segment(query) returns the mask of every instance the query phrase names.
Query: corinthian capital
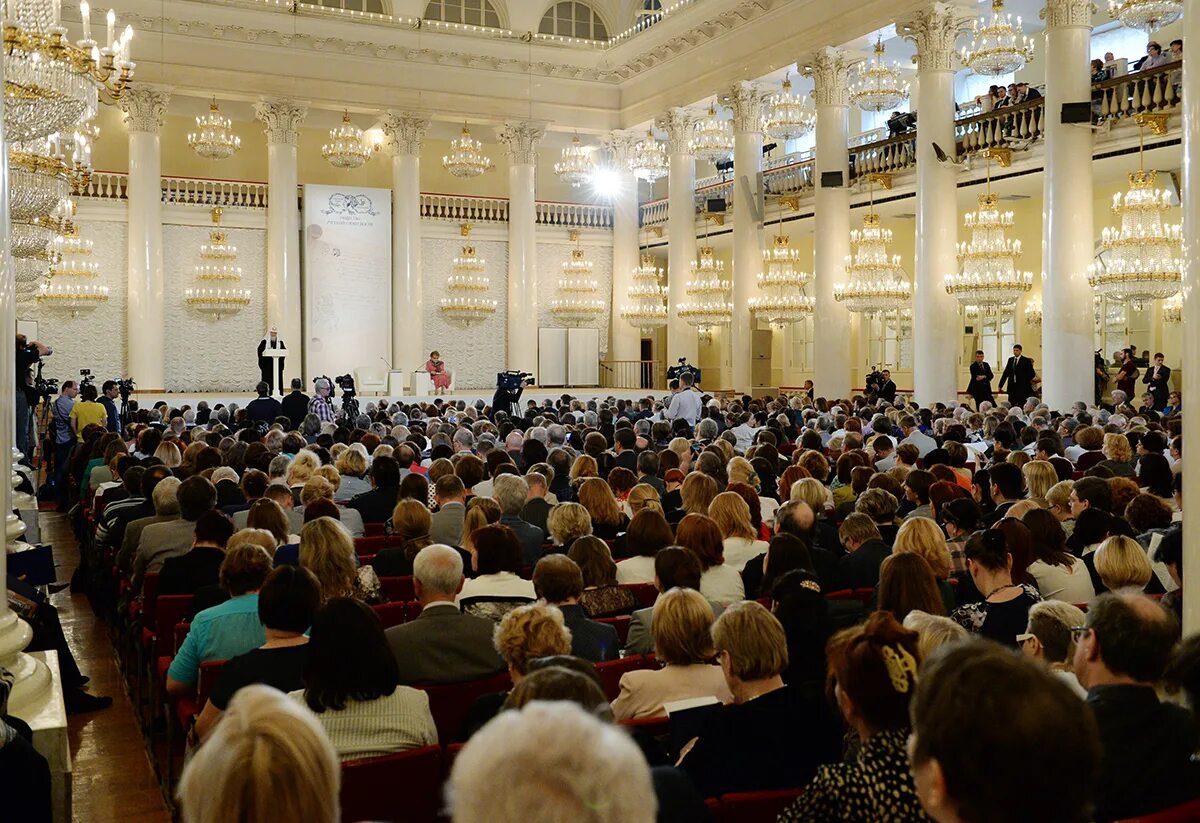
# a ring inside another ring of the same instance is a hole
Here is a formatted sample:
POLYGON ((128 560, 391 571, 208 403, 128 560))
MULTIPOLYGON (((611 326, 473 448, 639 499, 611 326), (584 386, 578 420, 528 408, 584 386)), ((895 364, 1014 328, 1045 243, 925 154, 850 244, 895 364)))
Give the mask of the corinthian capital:
POLYGON ((262 98, 255 105, 255 116, 265 124, 264 132, 267 136, 269 144, 295 144, 298 140, 298 130, 308 111, 307 105, 288 98, 262 98))
POLYGON ((732 122, 734 131, 742 133, 751 132, 762 132, 762 126, 763 104, 770 94, 752 82, 740 81, 730 88, 727 93, 729 104, 732 108, 733 116, 732 122))
POLYGON ((913 60, 920 70, 935 71, 954 71, 955 44, 956 36, 967 28, 970 19, 959 9, 944 2, 936 2, 921 10, 908 19, 897 23, 897 28, 905 38, 916 45, 917 53, 913 60))
POLYGON ((849 88, 848 77, 850 68, 855 64, 842 50, 831 47, 823 47, 807 58, 800 61, 802 74, 814 80, 814 100, 817 106, 828 105, 849 106, 849 88))
POLYGON ((392 111, 388 110, 381 120, 382 131, 388 137, 391 150, 396 154, 419 155, 422 141, 432 120, 417 113, 392 111))
POLYGON ((163 120, 170 98, 170 93, 166 90, 143 86, 138 86, 127 89, 119 100, 127 128, 132 132, 158 133, 163 124, 163 120))
POLYGON ((545 133, 545 126, 536 123, 524 121, 509 121, 496 129, 497 138, 506 148, 506 153, 511 165, 535 165, 537 158, 537 148, 545 133))
POLYGON ((1040 18, 1045 21, 1047 28, 1054 27, 1084 27, 1091 28, 1093 15, 1097 10, 1096 4, 1091 0, 1046 0, 1046 4, 1039 14, 1040 18))
POLYGON ((699 118, 696 113, 688 109, 680 107, 675 107, 668 110, 667 114, 657 119, 656 126, 667 134, 668 154, 690 154, 689 142, 692 138, 695 124, 699 118))
POLYGON ((631 171, 631 164, 637 146, 645 135, 635 131, 615 131, 601 137, 601 143, 611 154, 614 165, 619 169, 626 172, 631 171))

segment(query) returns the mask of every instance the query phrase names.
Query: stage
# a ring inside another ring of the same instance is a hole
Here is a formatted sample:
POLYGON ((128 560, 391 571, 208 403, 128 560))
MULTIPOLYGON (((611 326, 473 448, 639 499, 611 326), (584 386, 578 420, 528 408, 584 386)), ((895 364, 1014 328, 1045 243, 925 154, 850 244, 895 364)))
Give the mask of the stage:
MULTIPOLYGON (((137 402, 139 408, 152 408, 156 402, 162 401, 175 408, 186 404, 194 408, 199 400, 205 400, 212 409, 218 404, 228 405, 234 403, 243 408, 258 395, 252 392, 232 393, 210 392, 134 392, 130 399, 137 402)), ((582 400, 613 398, 635 400, 649 396, 662 397, 670 393, 664 390, 650 390, 591 388, 543 388, 533 387, 525 390, 521 400, 522 404, 529 400, 536 400, 540 406, 545 399, 557 400, 565 393, 582 400)), ((489 405, 495 389, 483 390, 461 390, 442 395, 400 396, 361 394, 356 396, 361 410, 365 410, 368 403, 395 402, 403 404, 430 403, 436 400, 448 402, 461 400, 472 406, 478 399, 489 405)), ((334 393, 335 405, 340 406, 340 393, 334 393)), ((304 392, 311 397, 312 392, 304 392)))

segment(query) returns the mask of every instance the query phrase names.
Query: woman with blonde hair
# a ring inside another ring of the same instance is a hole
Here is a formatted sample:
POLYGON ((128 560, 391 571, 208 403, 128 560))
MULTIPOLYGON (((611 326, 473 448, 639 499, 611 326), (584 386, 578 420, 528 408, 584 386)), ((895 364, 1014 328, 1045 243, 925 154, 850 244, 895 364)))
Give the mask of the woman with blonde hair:
POLYGON ((339 793, 341 772, 338 756, 319 721, 311 712, 275 688, 258 684, 244 687, 234 695, 220 724, 185 766, 177 792, 184 823, 224 823, 228 821, 262 821, 282 818, 297 823, 337 823, 340 819, 339 793))
POLYGON ((392 526, 392 533, 403 541, 400 546, 382 549, 376 555, 372 564, 378 576, 407 576, 413 574, 413 562, 419 550, 433 543, 430 534, 432 523, 431 514, 423 503, 410 499, 401 499, 395 506, 390 522, 392 526))
POLYGON ((252 544, 260 546, 270 555, 274 555, 277 547, 276 539, 272 532, 265 529, 248 527, 237 531, 227 541, 226 549, 227 553, 245 544, 252 544))
POLYGON ((591 521, 593 534, 605 540, 615 540, 618 534, 625 531, 630 521, 621 511, 612 490, 604 480, 596 477, 584 479, 577 489, 577 501, 588 511, 591 521))
POLYGON ((303 486, 316 472, 320 465, 320 460, 315 453, 307 449, 303 449, 292 458, 285 477, 286 484, 291 488, 296 502, 300 503, 299 495, 303 486))
POLYGON ((1110 432, 1104 435, 1102 451, 1105 459, 1096 464, 1111 469, 1115 477, 1136 477, 1136 471, 1133 464, 1133 454, 1128 439, 1122 434, 1110 432))
POLYGON ((1026 485, 1028 498, 1044 499, 1049 491, 1058 481, 1058 476, 1053 464, 1044 460, 1033 460, 1023 465, 1022 470, 1026 485))
POLYGON ((919 633, 918 645, 921 660, 927 659, 934 651, 942 646, 970 640, 970 634, 958 623, 947 617, 914 609, 909 612, 902 622, 904 628, 919 633))
POLYGON ((673 588, 658 597, 652 611, 651 629, 657 659, 665 664, 661 669, 646 669, 624 673, 620 680, 620 693, 612 704, 614 719, 621 720, 662 716, 666 715, 665 704, 693 698, 714 697, 724 704, 733 701, 720 667, 716 662, 711 632, 714 619, 712 607, 701 593, 689 589, 673 588))
POLYGON ((715 480, 708 476, 699 472, 692 472, 686 476, 680 491, 681 507, 677 510, 667 513, 667 520, 674 524, 680 522, 687 514, 696 514, 707 515, 708 508, 717 495, 718 488, 715 480))
POLYGON ((365 449, 359 444, 354 444, 343 451, 335 460, 334 465, 341 476, 341 483, 335 496, 335 502, 346 502, 358 494, 371 491, 372 486, 366 477, 369 467, 369 463, 365 449))
POLYGON ((760 557, 766 553, 769 544, 759 539, 751 523, 751 515, 749 507, 745 500, 735 492, 726 491, 716 496, 709 507, 708 514, 720 531, 722 538, 725 563, 740 574, 750 560, 760 557))
POLYGON ((1105 539, 1093 554, 1085 557, 1085 563, 1090 557, 1100 584, 1095 587, 1098 594, 1102 593, 1101 586, 1108 591, 1119 594, 1143 592, 1153 575, 1153 570, 1145 551, 1133 538, 1117 535, 1105 539))
POLYGON ((587 509, 579 503, 560 503, 551 509, 547 518, 547 526, 552 543, 566 550, 580 537, 592 534, 592 521, 587 509))
POLYGON ((631 488, 627 501, 631 511, 631 518, 644 508, 651 508, 662 513, 663 509, 658 491, 651 485, 644 483, 640 483, 631 488))
POLYGON ((598 464, 595 458, 586 454, 582 454, 576 458, 572 464, 568 475, 571 486, 576 489, 587 479, 592 478, 599 478, 599 471, 598 464))
POLYGON ((163 440, 154 451, 153 457, 160 461, 164 466, 170 469, 178 468, 182 462, 181 454, 178 445, 173 441, 163 440))
POLYGON ((473 550, 473 542, 472 537, 476 531, 485 526, 498 523, 501 516, 501 510, 494 499, 486 497, 473 497, 469 501, 464 519, 463 530, 463 548, 469 552, 473 550))
POLYGON ((690 441, 682 437, 675 437, 668 444, 668 450, 676 454, 679 459, 679 464, 678 468, 686 475, 690 473, 693 455, 690 441))
POLYGON ((301 566, 310 570, 317 578, 320 584, 323 602, 335 597, 354 597, 368 603, 375 603, 381 600, 379 579, 371 566, 356 566, 353 539, 342 524, 330 517, 320 517, 306 524, 301 531, 299 557, 301 566))
POLYGON ((1074 528, 1074 522, 1070 506, 1070 498, 1074 484, 1074 480, 1064 480, 1056 483, 1047 490, 1046 497, 1048 511, 1053 514, 1065 531, 1069 538, 1074 528))

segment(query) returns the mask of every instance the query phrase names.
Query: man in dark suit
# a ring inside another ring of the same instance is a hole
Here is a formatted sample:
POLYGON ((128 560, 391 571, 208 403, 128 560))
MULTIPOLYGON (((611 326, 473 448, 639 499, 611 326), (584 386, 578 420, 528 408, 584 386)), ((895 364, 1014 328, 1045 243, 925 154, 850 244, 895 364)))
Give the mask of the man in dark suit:
POLYGON ((997 463, 990 469, 990 490, 993 501, 996 505, 994 510, 984 516, 985 524, 990 527, 1003 518, 1009 509, 1022 498, 1024 489, 1024 476, 1022 470, 1012 463, 1007 462, 997 463))
POLYGON ((636 439, 636 433, 632 427, 625 426, 614 431, 614 467, 622 467, 636 473, 637 469, 636 439))
POLYGON ((1144 374, 1142 382, 1149 386, 1148 390, 1153 397, 1153 408, 1157 411, 1162 411, 1167 404, 1170 389, 1171 369, 1164 365, 1164 356, 1161 352, 1154 355, 1154 365, 1148 368, 1144 374))
POLYGON ((282 414, 282 407, 279 401, 271 397, 269 384, 260 381, 256 387, 258 397, 254 400, 249 402, 246 407, 247 418, 253 423, 264 422, 269 426, 282 414))
POLYGON ((1026 400, 1033 392, 1033 385, 1036 376, 1033 361, 1022 356, 1022 345, 1016 343, 1013 347, 1013 354, 1008 360, 998 384, 998 389, 1003 391, 1008 384, 1008 400, 1015 406, 1023 406, 1026 400))
POLYGON ((588 619, 579 603, 583 588, 582 572, 576 562, 562 554, 554 554, 541 558, 535 567, 532 579, 537 596, 562 612, 565 625, 571 631, 572 642, 571 655, 597 663, 615 659, 619 656, 620 643, 615 627, 588 619))
POLYGON ((1096 719, 1103 748, 1100 778, 1096 787, 1094 820, 1101 821, 1141 817, 1185 802, 1200 795, 1200 765, 1190 759, 1197 741, 1195 719, 1182 707, 1160 701, 1154 689, 1166 666, 1179 631, 1174 616, 1140 593, 1123 595, 1105 594, 1090 602, 1084 627, 1079 632, 1073 664, 1076 676, 1087 691, 1087 702, 1096 719))
POLYGON ((527 501, 529 489, 528 484, 524 478, 513 474, 499 474, 493 482, 493 497, 502 511, 499 523, 512 529, 521 545, 523 564, 532 566, 542 557, 546 534, 543 530, 523 520, 520 515, 527 501))
POLYGON ((548 493, 548 485, 545 476, 538 472, 532 472, 524 476, 529 490, 527 500, 520 512, 520 519, 540 529, 548 535, 548 516, 552 506, 546 497, 548 493))
POLYGON ((195 524, 195 535, 191 549, 184 554, 167 559, 163 564, 160 572, 158 592, 162 595, 195 594, 200 588, 219 585, 219 568, 225 557, 225 548, 234 531, 233 525, 228 517, 214 509, 204 513, 195 524))
POLYGON ((292 378, 291 383, 291 391, 281 401, 282 414, 291 420, 291 430, 299 430, 308 411, 310 399, 303 391, 303 381, 299 378, 292 378))
POLYGON ((502 671, 506 667, 493 645, 494 623, 489 620, 464 614, 457 608, 454 601, 463 584, 463 561, 458 552, 446 545, 434 544, 421 550, 414 560, 413 584, 418 601, 422 604, 422 612, 415 620, 387 629, 386 636, 398 664, 401 683, 408 685, 416 683, 445 684, 481 679, 502 671))
POLYGON ((666 495, 666 485, 659 476, 660 464, 657 453, 651 448, 638 454, 637 465, 638 483, 650 485, 658 492, 660 500, 666 495))
POLYGON ((370 472, 370 479, 373 487, 371 491, 358 494, 349 501, 346 506, 359 512, 364 523, 385 523, 391 516, 397 502, 400 482, 400 471, 398 462, 392 457, 380 456, 373 460, 370 472))
POLYGON ((970 363, 970 381, 965 391, 974 399, 977 409, 982 402, 995 403, 991 385, 994 375, 990 365, 985 361, 983 350, 976 350, 974 362, 970 363))
POLYGON ((882 372, 882 381, 878 393, 878 399, 894 405, 897 391, 897 387, 891 377, 890 370, 884 369, 882 372))
POLYGON ((840 558, 838 562, 842 585, 848 588, 873 588, 879 584, 879 572, 882 562, 892 553, 891 549, 882 539, 877 525, 865 514, 856 512, 849 515, 840 527, 839 534, 842 545, 846 548, 848 554, 840 558))
POLYGON ((777 511, 775 518, 775 534, 791 534, 806 542, 814 568, 824 591, 835 591, 843 587, 838 559, 843 555, 838 540, 836 528, 826 522, 818 522, 810 505, 802 501, 785 502, 777 511), (826 548, 824 542, 832 543, 837 549, 826 548), (832 531, 832 535, 822 531, 821 525, 832 531))

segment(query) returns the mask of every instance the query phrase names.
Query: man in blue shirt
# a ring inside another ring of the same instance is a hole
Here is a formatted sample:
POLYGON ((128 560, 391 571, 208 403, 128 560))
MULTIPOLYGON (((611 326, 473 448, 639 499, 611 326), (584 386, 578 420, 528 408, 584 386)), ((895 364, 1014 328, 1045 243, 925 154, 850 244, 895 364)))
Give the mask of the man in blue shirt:
POLYGON ((269 426, 274 423, 275 419, 283 414, 282 406, 280 402, 270 395, 270 388, 266 382, 260 381, 255 388, 259 397, 247 404, 246 410, 248 419, 253 423, 264 422, 269 426))
POLYGON ((77 438, 71 427, 70 414, 79 390, 75 382, 69 380, 62 383, 59 397, 54 401, 53 408, 52 428, 55 446, 54 457, 54 474, 56 494, 60 511, 65 511, 68 503, 68 479, 67 472, 72 451, 77 438))
POLYGON ((108 380, 103 383, 99 401, 105 408, 107 412, 107 430, 111 432, 121 432, 121 419, 114 399, 120 394, 116 381, 108 380))

